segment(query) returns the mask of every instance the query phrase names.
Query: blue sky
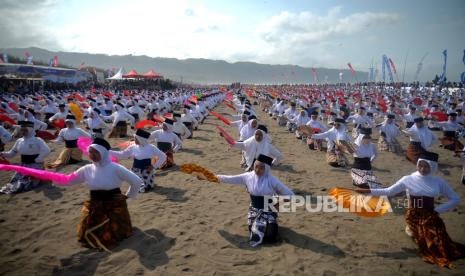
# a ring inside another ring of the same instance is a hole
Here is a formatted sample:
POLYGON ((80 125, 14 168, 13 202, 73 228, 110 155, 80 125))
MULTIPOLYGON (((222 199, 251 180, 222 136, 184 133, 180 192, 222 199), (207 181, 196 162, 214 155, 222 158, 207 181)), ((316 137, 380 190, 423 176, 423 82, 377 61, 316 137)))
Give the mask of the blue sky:
POLYGON ((213 1, 199 0, 187 1, 105 0, 101 1, 77 0, 64 1, 50 0, 28 1, 0 0, 0 47, 22 47, 35 46, 55 50, 113 54, 141 54, 157 57, 224 59, 231 62, 246 61, 274 64, 294 64, 309 67, 345 68, 348 61, 357 69, 367 71, 372 61, 380 67, 382 53, 388 55, 395 62, 398 72, 398 79, 402 78, 405 57, 408 51, 406 79, 411 80, 421 57, 428 52, 420 78, 424 80, 431 79, 433 75, 442 73, 442 49, 448 49, 448 79, 457 81, 461 72, 465 71, 465 66, 462 62, 463 52, 465 48, 465 15, 465 1, 458 0, 432 1, 382 1, 354 0, 288 1, 282 0, 252 1, 213 1))

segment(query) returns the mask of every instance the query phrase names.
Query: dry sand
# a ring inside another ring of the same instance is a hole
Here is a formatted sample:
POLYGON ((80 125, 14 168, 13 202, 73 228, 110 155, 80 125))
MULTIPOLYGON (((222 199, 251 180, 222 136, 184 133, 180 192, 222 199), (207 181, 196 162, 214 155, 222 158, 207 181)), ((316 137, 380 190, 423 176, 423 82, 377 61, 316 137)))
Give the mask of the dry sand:
MULTIPOLYGON (((208 275, 258 274, 275 275, 299 274, 312 275, 394 275, 465 274, 465 260, 455 261, 456 269, 450 270, 425 263, 417 256, 415 243, 404 233, 405 222, 401 210, 378 218, 361 218, 348 213, 308 213, 302 208, 296 213, 280 214, 280 232, 282 242, 253 249, 247 243, 247 213, 249 198, 244 188, 200 181, 175 169, 168 172, 159 172, 156 176, 156 189, 129 201, 129 209, 135 231, 133 236, 122 242, 111 254, 79 247, 75 234, 82 202, 88 197, 88 191, 83 185, 71 187, 56 187, 46 183, 36 190, 12 196, 0 195, 0 275, 151 275, 158 274, 169 275, 185 273, 208 275)), ((324 153, 312 151, 266 115, 260 113, 262 121, 267 124, 275 145, 286 157, 281 167, 271 169, 274 174, 298 194, 326 195, 328 189, 335 186, 351 187, 350 169, 336 169, 326 165, 324 153)), ((237 174, 243 171, 239 168, 240 154, 235 150, 229 150, 225 141, 218 135, 214 124, 223 124, 211 115, 195 134, 195 139, 185 141, 184 150, 174 155, 177 165, 193 162, 222 174, 237 174)), ((374 164, 376 174, 383 183, 390 185, 401 177, 414 171, 416 167, 401 156, 382 152, 374 164)), ((441 154, 439 176, 444 177, 463 199, 465 195, 465 186, 460 183, 462 163, 449 152, 437 147, 433 150, 441 154)), ((455 210, 442 215, 452 240, 465 244, 465 205, 463 201, 455 210)), ((0 172, 0 184, 5 184, 12 173, 0 172)), ((70 165, 60 171, 67 173, 77 169, 80 165, 70 165)), ((48 159, 52 160, 58 155, 60 148, 50 145, 54 150, 48 159)), ((231 112, 223 105, 214 110, 224 114, 231 112)), ((230 134, 237 133, 232 127, 224 127, 230 134)), ((111 139, 112 146, 123 140, 111 139)), ((403 137, 402 142, 405 149, 407 138, 403 137)), ((121 162, 129 168, 130 161, 121 162)))

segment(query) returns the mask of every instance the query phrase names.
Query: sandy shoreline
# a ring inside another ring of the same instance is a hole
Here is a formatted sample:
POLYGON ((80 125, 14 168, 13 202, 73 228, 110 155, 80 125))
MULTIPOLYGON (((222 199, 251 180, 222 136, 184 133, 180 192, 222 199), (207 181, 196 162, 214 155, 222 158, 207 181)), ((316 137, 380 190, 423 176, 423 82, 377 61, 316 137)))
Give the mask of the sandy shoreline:
MULTIPOLYGON (((81 248, 77 242, 75 233, 82 202, 88 197, 88 192, 83 186, 57 187, 47 184, 33 191, 12 196, 0 195, 0 275, 90 275, 94 273, 101 275, 142 275, 187 273, 208 275, 257 274, 356 275, 431 274, 465 274, 465 260, 456 261, 454 270, 443 269, 423 262, 416 252, 416 246, 404 232, 405 223, 402 213, 394 213, 373 219, 363 218, 345 213, 309 213, 302 209, 295 213, 280 215, 280 234, 283 240, 279 244, 253 249, 247 245, 247 211, 249 199, 244 188, 205 182, 175 170, 157 173, 155 180, 157 187, 153 192, 143 194, 128 203, 133 225, 136 229, 134 235, 120 244, 112 254, 81 248)), ((333 169, 324 162, 325 153, 312 151, 265 114, 260 113, 260 118, 268 127, 274 144, 283 154, 285 159, 280 167, 272 169, 273 174, 299 194, 326 195, 329 188, 337 186, 352 187, 349 169, 333 169)), ((193 162, 205 167, 216 173, 229 174, 241 173, 239 151, 228 149, 227 143, 218 134, 214 124, 223 124, 211 115, 190 140, 186 140, 182 151, 174 156, 178 165, 193 162)), ((401 156, 382 152, 374 164, 376 174, 382 183, 390 185, 401 177, 414 171, 416 167, 401 156)), ((440 175, 446 179, 463 200, 465 196, 465 186, 460 183, 461 162, 449 152, 436 146, 433 151, 440 153, 440 175)), ((465 205, 462 201, 455 210, 441 215, 453 240, 465 245, 465 205)), ((6 183, 12 173, 0 172, 0 185, 6 183)), ((226 106, 221 105, 214 110, 221 114, 231 113, 226 106)), ((60 146, 50 145, 55 150, 46 160, 51 160, 58 155, 60 146)), ((80 166, 70 165, 59 171, 71 172, 80 166)), ((231 127, 223 126, 235 138, 237 132, 231 127)), ((110 139, 113 146, 124 140, 110 139)), ((407 138, 401 137, 401 142, 405 150, 407 138)), ((129 168, 130 161, 121 162, 129 168)))

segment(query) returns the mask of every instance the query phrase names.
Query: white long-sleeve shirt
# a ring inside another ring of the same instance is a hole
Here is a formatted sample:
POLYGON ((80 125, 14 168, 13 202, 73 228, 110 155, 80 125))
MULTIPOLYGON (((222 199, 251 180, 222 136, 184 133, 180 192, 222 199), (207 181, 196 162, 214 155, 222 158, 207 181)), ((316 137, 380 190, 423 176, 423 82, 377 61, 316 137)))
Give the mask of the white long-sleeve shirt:
POLYGON ((254 160, 261 154, 263 154, 267 156, 274 157, 273 165, 278 164, 282 161, 283 157, 279 150, 278 150, 271 144, 263 138, 262 142, 257 142, 254 136, 242 142, 236 142, 232 147, 240 149, 244 152, 246 162, 247 164, 247 168, 250 168, 253 164, 254 160))
POLYGON ((85 131, 80 128, 75 128, 67 128, 61 129, 59 133, 57 138, 51 142, 59 143, 65 140, 76 140, 80 137, 86 137, 91 138, 91 134, 85 131))
MULTIPOLYGON (((103 120, 99 117, 100 118, 90 118, 90 117, 85 121, 87 124, 88 128, 92 130, 97 129, 102 129, 102 131, 107 128, 107 126, 103 120)), ((97 115, 95 116, 99 116, 101 115, 97 115)))
POLYGON ((354 114, 356 115, 349 116, 346 121, 348 122, 352 122, 356 125, 360 125, 362 127, 369 127, 369 128, 373 127, 373 122, 368 116, 364 115, 354 114))
POLYGON ((297 125, 297 127, 299 127, 305 125, 309 122, 310 118, 307 116, 303 116, 299 115, 297 116, 296 116, 291 119, 289 119, 289 121, 297 125))
POLYGON ((183 114, 181 118, 181 122, 188 122, 192 123, 194 128, 198 126, 198 122, 194 117, 192 114, 188 113, 187 114, 183 114))
POLYGON ((356 148, 356 150, 353 155, 355 156, 353 157, 364 158, 370 158, 371 163, 372 162, 376 159, 377 155, 377 153, 376 146, 372 143, 371 142, 367 145, 362 144, 356 148))
POLYGON ((444 131, 457 131, 463 128, 459 123, 452 121, 448 121, 450 120, 443 122, 435 122, 434 124, 439 127, 444 131))
POLYGON ((129 119, 131 127, 132 126, 134 126, 135 122, 135 118, 124 110, 120 110, 113 113, 109 116, 102 116, 106 119, 112 120, 113 123, 112 124, 113 128, 119 121, 122 121, 127 122, 129 119))
POLYGON ((436 136, 425 126, 421 128, 417 128, 414 124, 411 128, 403 130, 404 133, 408 135, 411 142, 420 142, 422 147, 426 150, 428 150, 437 140, 436 136))
POLYGON ((335 142, 338 140, 351 141, 351 140, 350 136, 346 133, 345 129, 341 129, 339 130, 333 127, 329 130, 325 132, 316 134, 313 134, 312 137, 314 139, 326 139, 328 144, 328 150, 333 150, 335 146, 335 142))
POLYGON ((392 196, 400 193, 406 190, 407 196, 419 196, 436 197, 441 194, 447 196, 448 201, 435 207, 435 212, 441 213, 451 209, 457 205, 460 201, 458 194, 451 188, 445 180, 437 176, 422 176, 418 171, 409 175, 403 177, 390 187, 382 189, 371 189, 371 194, 377 196, 385 195, 386 196, 392 196))
POLYGON ((380 134, 381 132, 385 133, 386 137, 385 138, 388 143, 392 142, 394 138, 395 138, 400 135, 400 131, 398 127, 394 124, 396 123, 383 123, 380 128, 380 134))
POLYGON ((40 111, 40 113, 52 113, 54 114, 60 110, 54 105, 56 104, 47 104, 47 105, 43 107, 40 111))
POLYGON ((110 151, 110 155, 115 157, 119 159, 123 159, 132 157, 132 158, 140 160, 147 159, 153 159, 154 157, 158 157, 157 163, 153 164, 153 168, 156 169, 163 165, 166 160, 166 154, 161 151, 156 147, 154 145, 150 144, 143 146, 133 144, 124 150, 122 151, 110 151))
POLYGON ((149 140, 156 140, 156 142, 172 143, 173 147, 173 151, 178 151, 182 145, 182 141, 180 140, 178 136, 171 131, 165 131, 161 129, 160 130, 156 130, 152 132, 149 138, 149 140))
POLYGON ((256 196, 287 195, 289 196, 294 194, 289 188, 282 183, 275 177, 268 174, 264 180, 260 181, 254 172, 248 172, 243 174, 235 175, 219 175, 217 176, 220 182, 231 184, 242 185, 246 186, 249 194, 256 196))
POLYGON ((144 111, 138 106, 131 106, 128 110, 129 114, 137 114, 139 120, 143 120, 144 118, 144 111))
POLYGON ((191 132, 189 130, 183 123, 179 122, 174 122, 173 128, 173 132, 174 132, 180 135, 182 140, 190 136, 191 134, 191 132))
POLYGON ((285 117, 286 115, 286 118, 290 120, 299 115, 299 112, 294 108, 295 109, 291 108, 289 108, 285 110, 284 115, 285 117))
POLYGON ((306 124, 306 125, 311 127, 312 128, 318 128, 323 132, 327 130, 327 128, 324 124, 317 120, 310 119, 306 124))
POLYGON ((50 154, 50 150, 48 146, 41 138, 33 136, 27 138, 23 137, 18 139, 10 150, 1 154, 7 158, 13 158, 16 154, 27 155, 34 155, 38 154, 38 156, 35 160, 36 163, 40 163, 44 161, 45 157, 50 154))
POLYGON ((65 110, 65 112, 59 112, 55 113, 52 117, 49 118, 49 122, 53 122, 55 120, 64 119, 62 120, 66 119, 67 115, 68 115, 68 111, 65 110))
POLYGON ((104 166, 97 166, 94 164, 89 164, 82 167, 76 171, 77 177, 72 180, 69 184, 76 184, 85 182, 87 187, 91 190, 110 190, 120 188, 123 181, 128 182, 130 186, 125 195, 129 198, 135 198, 138 194, 142 181, 136 174, 127 169, 123 166, 116 163, 110 162, 104 166))

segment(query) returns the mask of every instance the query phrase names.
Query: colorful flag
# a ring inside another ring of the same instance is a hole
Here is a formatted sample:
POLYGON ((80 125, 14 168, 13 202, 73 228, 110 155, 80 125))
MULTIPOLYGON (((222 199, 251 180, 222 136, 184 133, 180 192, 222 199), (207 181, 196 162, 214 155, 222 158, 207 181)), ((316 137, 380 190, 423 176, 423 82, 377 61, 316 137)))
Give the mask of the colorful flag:
POLYGON ((394 73, 394 74, 398 74, 396 72, 396 68, 391 58, 388 59, 392 69, 394 73))
POLYGON ((93 69, 95 75, 97 76, 97 71, 95 67, 93 69))
POLYGON ((347 64, 350 69, 353 76, 357 75, 356 74, 356 72, 351 64, 352 63, 349 63, 347 64))
MULTIPOLYGON (((465 72, 462 72, 461 77, 461 82, 465 84, 465 72)), ((463 62, 465 66, 465 51, 464 49, 463 62)))
POLYGON ((8 63, 8 57, 7 53, 3 53, 3 61, 4 63, 8 63))
POLYGON ((53 65, 54 67, 58 67, 58 56, 55 55, 53 59, 53 65))
POLYGON ((82 62, 79 67, 79 72, 81 70, 85 63, 83 62, 82 62))
POLYGON ((53 65, 53 59, 50 59, 48 65, 50 67, 54 66, 53 65))
POLYGON ((446 48, 443 52, 444 59, 443 70, 443 71, 439 79, 439 83, 442 83, 446 81, 446 74, 447 58, 447 50, 446 48))
POLYGON ((385 55, 383 55, 383 70, 385 65, 385 68, 386 66, 389 76, 391 84, 393 81, 394 83, 394 81, 391 69, 389 62, 389 60, 387 56, 385 55))

